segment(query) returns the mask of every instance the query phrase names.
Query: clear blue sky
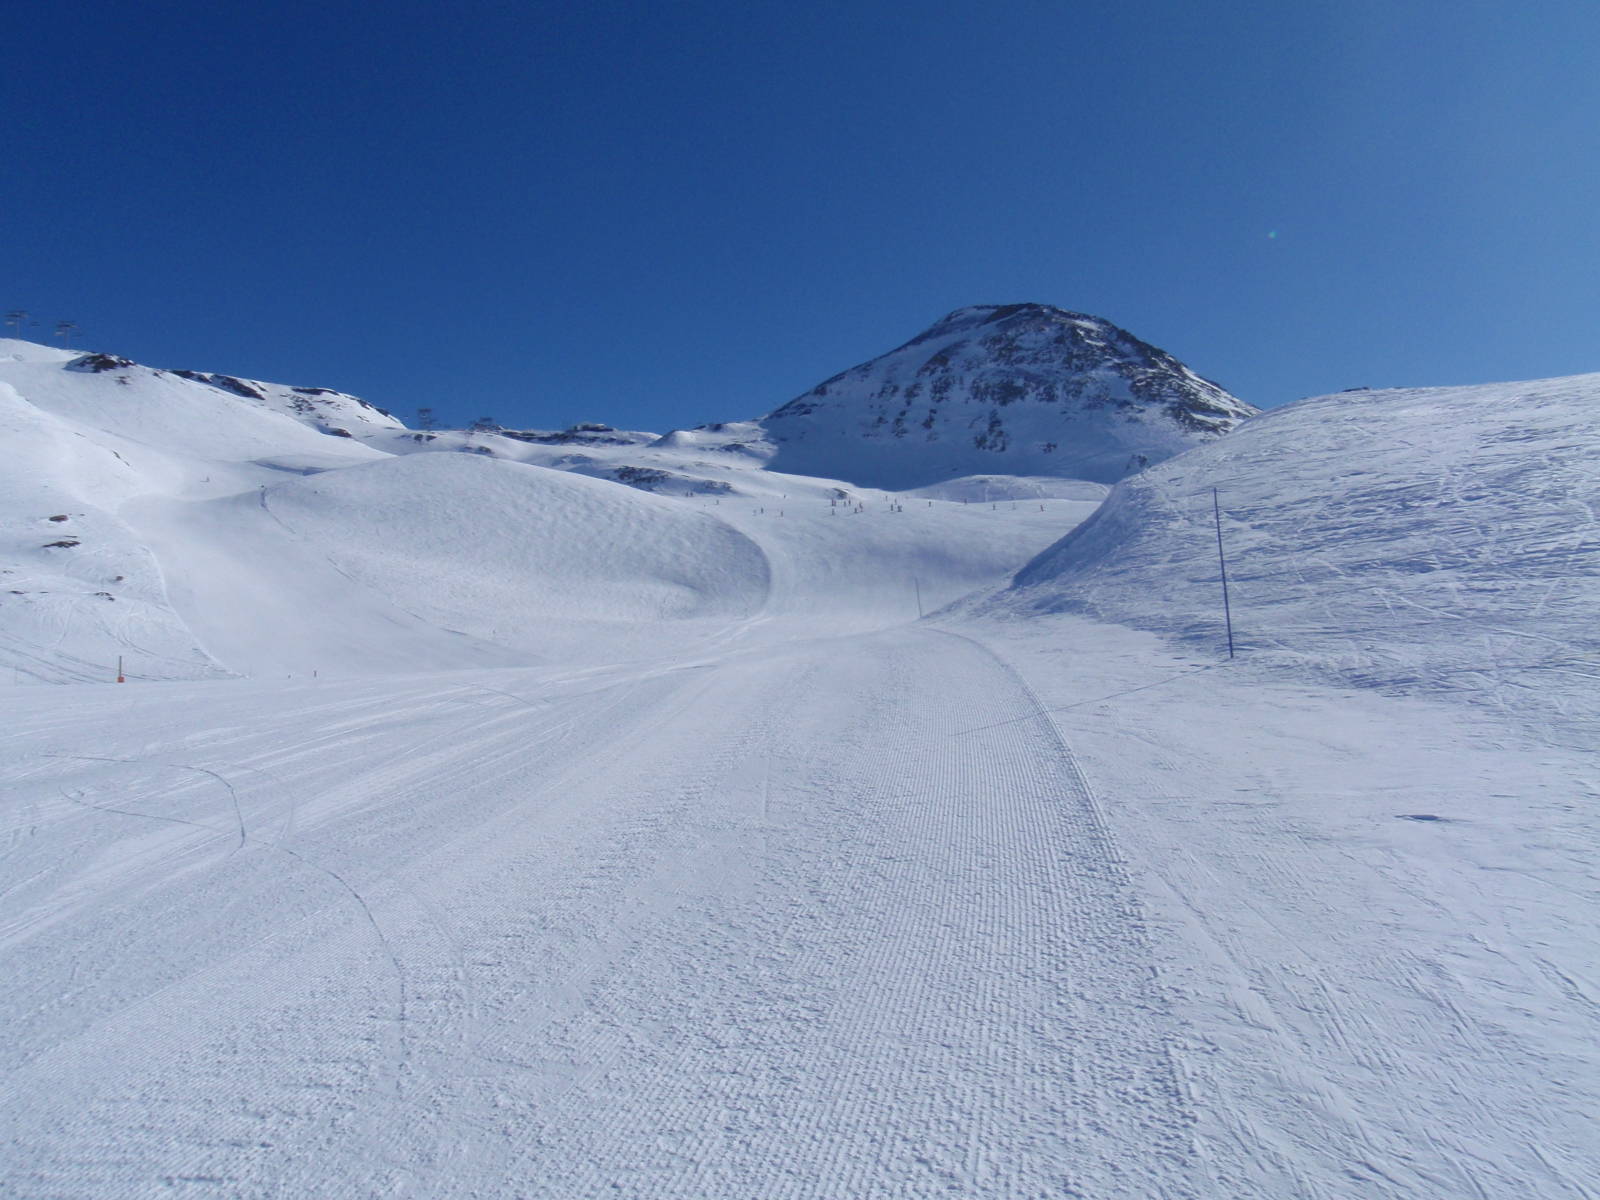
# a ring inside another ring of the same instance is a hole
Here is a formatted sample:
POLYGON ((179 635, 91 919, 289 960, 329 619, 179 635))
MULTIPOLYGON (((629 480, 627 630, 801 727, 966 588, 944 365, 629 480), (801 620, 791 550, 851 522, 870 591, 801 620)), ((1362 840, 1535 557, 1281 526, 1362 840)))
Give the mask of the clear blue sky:
POLYGON ((80 322, 86 344, 146 362, 351 390, 409 417, 424 403, 457 422, 488 414, 515 426, 594 420, 655 429, 758 414, 969 303, 1047 302, 1108 317, 1263 407, 1342 387, 1461 383, 1600 371, 1600 6, 1590 0, 1424 3, 1395 0, 938 3, 730 0, 690 3, 174 3, 11 6, 4 20, 4 169, 0 176, 0 305, 80 322))

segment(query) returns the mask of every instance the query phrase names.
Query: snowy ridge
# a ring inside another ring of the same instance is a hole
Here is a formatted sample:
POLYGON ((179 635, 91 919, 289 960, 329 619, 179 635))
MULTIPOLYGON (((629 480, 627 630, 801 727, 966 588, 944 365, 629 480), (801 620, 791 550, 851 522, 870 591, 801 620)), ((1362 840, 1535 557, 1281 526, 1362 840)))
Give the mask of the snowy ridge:
POLYGON ((725 495, 762 496, 772 490, 772 480, 756 475, 766 463, 764 457, 750 454, 729 438, 690 437, 675 431, 663 436, 648 432, 618 430, 601 424, 582 424, 560 431, 485 429, 418 431, 375 430, 356 435, 366 444, 394 455, 465 453, 501 460, 519 462, 623 484, 642 491, 679 495, 725 495))
POLYGON ((842 373, 761 418, 760 426, 773 447, 772 466, 785 471, 850 479, 868 486, 907 489, 959 475, 995 474, 1064 476, 1108 483, 1229 431, 1257 411, 1168 355, 1102 319, 1036 303, 959 309, 894 351, 842 373))
MULTIPOLYGON (((229 376, 158 370, 102 354, 44 357, 26 343, 0 340, 0 381, 12 385, 32 406, 148 450, 174 463, 185 457, 215 461, 247 461, 280 453, 321 454, 333 462, 369 461, 375 453, 336 432, 340 428, 401 430, 401 422, 349 396, 244 380, 229 376)), ((174 466, 165 483, 181 487, 185 469, 174 466)))
POLYGON ((1363 684, 1468 697, 1562 721, 1600 718, 1600 635, 1592 616, 1600 602, 1600 533, 1589 497, 1600 491, 1600 374, 1471 387, 1352 392, 1305 400, 1254 419, 1225 441, 1202 447, 1118 485, 1098 514, 1018 572, 1013 589, 988 602, 990 610, 1021 614, 1073 610, 1218 646, 1223 622, 1211 493, 1219 491, 1236 637, 1248 653, 1326 671, 1363 684))

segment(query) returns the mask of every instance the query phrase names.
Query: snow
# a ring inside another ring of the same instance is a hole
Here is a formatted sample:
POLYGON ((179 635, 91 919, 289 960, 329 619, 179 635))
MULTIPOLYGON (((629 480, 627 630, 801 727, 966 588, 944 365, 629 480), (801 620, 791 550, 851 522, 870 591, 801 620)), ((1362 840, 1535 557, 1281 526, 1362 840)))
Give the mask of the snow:
POLYGON ((338 466, 387 457, 352 439, 331 437, 270 406, 218 388, 131 364, 104 371, 75 369, 82 357, 9 339, 0 343, 0 456, 7 468, 0 482, 0 666, 11 667, 14 677, 55 682, 105 679, 120 656, 132 674, 147 678, 206 678, 227 673, 172 605, 171 592, 181 589, 181 561, 160 561, 152 548, 164 531, 135 528, 134 515, 154 497, 189 499, 237 495, 281 480, 285 462, 338 466))
POLYGON ((0 1191, 15 1196, 596 1196, 1584 1197, 1600 1191, 1600 896, 1592 680, 1594 425, 1600 378, 1322 398, 1262 416, 1119 484, 979 470, 903 492, 781 472, 754 422, 655 435, 602 429, 421 434, 375 419, 330 436, 327 413, 156 372, 0 358, 0 763, 5 839, 0 861, 0 1191), (1240 656, 1224 657, 1210 488, 1220 490, 1240 656))
POLYGON ((1077 611, 1216 646, 1223 630, 1212 489, 1219 495, 1236 639, 1251 655, 1329 679, 1480 702, 1542 722, 1551 737, 1577 736, 1589 745, 1600 730, 1600 689, 1595 688, 1600 639, 1593 617, 1600 594, 1600 534, 1591 499, 1600 491, 1600 374, 1572 378, 1469 387, 1345 393, 1302 401, 1257 418, 1229 437, 1119 485, 1098 515, 1028 566, 996 607, 1010 611, 1077 611))
POLYGON ((1018 666, 1089 779, 1138 896, 1153 969, 1165 983, 1170 1050, 1192 1123, 1191 1188, 1202 1197, 1584 1197, 1600 1182, 1593 1128, 1600 1082, 1600 890, 1594 848, 1600 841, 1600 781, 1591 742, 1552 745, 1535 721, 1457 702, 1448 694, 1396 695, 1329 683, 1252 653, 1233 661, 1116 626, 1062 613, 962 626, 1018 666))
POLYGON ((974 475, 959 478, 911 490, 907 494, 914 497, 984 504, 999 500, 1011 501, 1024 500, 1065 499, 1102 502, 1109 491, 1109 487, 1089 481, 1043 476, 974 475))
POLYGON ((1101 319, 1044 305, 1024 304, 959 309, 894 351, 835 376, 762 418, 758 424, 773 467, 789 472, 851 479, 863 485, 910 489, 966 475, 1000 474, 1067 477, 1109 483, 1226 433, 1257 411, 1165 353, 1101 319))
POLYGON ((65 350, 21 339, 8 339, 0 339, 0 362, 53 363, 58 364, 70 362, 82 356, 79 352, 65 350))

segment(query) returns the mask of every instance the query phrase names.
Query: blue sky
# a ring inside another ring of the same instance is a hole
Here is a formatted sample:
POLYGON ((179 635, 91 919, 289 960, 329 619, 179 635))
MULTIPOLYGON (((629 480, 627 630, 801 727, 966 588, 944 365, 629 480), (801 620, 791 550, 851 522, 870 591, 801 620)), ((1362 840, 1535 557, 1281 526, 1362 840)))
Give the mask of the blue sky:
POLYGON ((206 3, 9 9, 1 90, 8 133, 0 182, 0 305, 79 322, 87 345, 147 362, 352 390, 407 417, 425 403, 457 423, 488 414, 510 425, 548 426, 586 419, 654 429, 753 415, 905 340, 955 306, 1036 300, 1107 317, 1263 407, 1343 387, 1466 383, 1600 371, 1600 4, 1571 2, 1065 3, 730 3, 206 3))

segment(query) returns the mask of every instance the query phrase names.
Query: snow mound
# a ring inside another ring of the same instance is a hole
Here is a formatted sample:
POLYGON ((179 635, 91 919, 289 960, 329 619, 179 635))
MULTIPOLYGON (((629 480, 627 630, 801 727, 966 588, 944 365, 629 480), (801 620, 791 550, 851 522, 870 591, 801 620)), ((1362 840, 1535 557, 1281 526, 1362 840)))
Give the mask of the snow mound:
POLYGON ((773 456, 776 449, 757 420, 734 422, 718 422, 700 426, 690 430, 672 430, 653 443, 655 447, 662 449, 701 451, 740 455, 747 459, 754 465, 765 465, 773 456))
POLYGON ((1075 611, 1221 646, 1223 627, 1212 489, 1219 494, 1236 638, 1244 652, 1313 666, 1365 684, 1460 695, 1539 714, 1541 719, 1596 719, 1600 672, 1600 530, 1593 505, 1600 486, 1600 374, 1548 380, 1467 387, 1343 393, 1299 402, 1252 420, 1234 434, 1119 484, 1096 515, 1030 562, 990 607, 1012 613, 1075 611))
POLYGON ((772 466, 781 471, 849 480, 867 486, 903 491, 961 474, 1057 475, 1109 483, 1228 432, 1257 411, 1164 353, 1100 318, 1035 304, 962 308, 888 354, 835 376, 760 420, 762 438, 773 446, 772 466))
POLYGON ((293 481, 268 493, 266 510, 347 574, 407 610, 443 627, 535 648, 548 621, 660 622, 700 618, 740 619, 756 613, 767 596, 767 559, 752 541, 712 515, 612 483, 480 456, 425 453, 293 481))

